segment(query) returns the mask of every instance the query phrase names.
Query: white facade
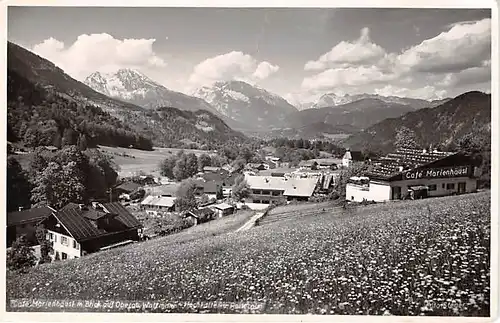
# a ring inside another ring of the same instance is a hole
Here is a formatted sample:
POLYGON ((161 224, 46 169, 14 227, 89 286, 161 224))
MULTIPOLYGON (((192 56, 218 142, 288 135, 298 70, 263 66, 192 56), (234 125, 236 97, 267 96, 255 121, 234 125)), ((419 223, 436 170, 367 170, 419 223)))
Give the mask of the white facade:
POLYGON ((461 193, 469 193, 477 191, 477 179, 468 177, 455 177, 453 178, 419 179, 402 180, 390 182, 376 181, 372 181, 367 185, 361 185, 349 183, 346 186, 346 200, 351 201, 360 202, 364 200, 371 201, 380 202, 404 197, 407 194, 410 187, 422 185, 429 187, 428 192, 428 197, 443 196, 461 193))
POLYGON ((352 159, 350 158, 346 158, 344 155, 344 158, 342 160, 342 165, 345 167, 350 167, 351 163, 352 163, 352 159))
POLYGON ((82 252, 80 244, 76 240, 69 236, 65 235, 49 230, 47 230, 47 239, 52 243, 52 247, 54 251, 51 255, 51 258, 54 260, 56 256, 56 252, 58 252, 60 260, 72 259, 81 257, 82 252))

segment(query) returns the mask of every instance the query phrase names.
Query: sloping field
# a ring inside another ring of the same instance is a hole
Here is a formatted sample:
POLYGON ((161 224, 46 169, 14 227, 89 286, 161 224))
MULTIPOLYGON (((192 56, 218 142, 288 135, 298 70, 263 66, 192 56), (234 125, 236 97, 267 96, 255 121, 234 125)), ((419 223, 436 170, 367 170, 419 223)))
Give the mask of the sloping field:
MULTIPOLYGON (((165 148, 155 147, 153 151, 147 151, 135 149, 116 147, 99 146, 99 150, 106 153, 112 157, 114 162, 119 166, 119 174, 121 177, 132 176, 142 171, 142 172, 156 176, 160 176, 159 169, 159 163, 171 154, 176 154, 182 149, 172 148, 165 148)), ((184 149, 186 153, 194 152, 197 156, 203 153, 206 153, 212 155, 209 151, 197 150, 184 149)))
MULTIPOLYGON (((170 305, 150 311, 163 312, 215 312, 236 313, 249 311, 242 304, 259 304, 254 311, 269 313, 436 315, 448 315, 489 316, 490 193, 484 192, 475 194, 368 206, 354 210, 323 212, 313 215, 299 216, 295 220, 279 221, 256 227, 247 231, 220 235, 183 233, 89 256, 78 260, 40 266, 24 276, 7 274, 7 299, 30 298, 46 299, 141 300, 170 305), (219 306, 217 301, 236 306, 219 306)), ((280 212, 288 210, 283 206, 280 212)))

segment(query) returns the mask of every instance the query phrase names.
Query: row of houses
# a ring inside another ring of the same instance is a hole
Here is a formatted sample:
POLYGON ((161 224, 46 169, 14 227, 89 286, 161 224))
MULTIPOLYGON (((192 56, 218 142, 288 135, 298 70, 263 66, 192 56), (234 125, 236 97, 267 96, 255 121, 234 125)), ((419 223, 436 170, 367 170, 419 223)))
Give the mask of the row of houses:
POLYGON ((61 260, 79 258, 87 254, 128 244, 139 241, 142 234, 143 226, 123 205, 117 202, 107 203, 99 203, 95 202, 90 205, 69 203, 58 211, 48 206, 7 213, 7 244, 9 248, 18 236, 25 235, 32 246, 39 244, 36 237, 36 228, 43 226, 46 231, 46 239, 51 243, 53 251, 49 257, 61 260))
POLYGON ((402 148, 383 157, 374 164, 373 169, 360 176, 350 178, 346 188, 346 198, 351 201, 361 202, 365 200, 378 202, 410 198, 411 199, 469 193, 477 190, 477 179, 481 174, 481 170, 470 157, 462 153, 431 150, 408 149, 402 148))

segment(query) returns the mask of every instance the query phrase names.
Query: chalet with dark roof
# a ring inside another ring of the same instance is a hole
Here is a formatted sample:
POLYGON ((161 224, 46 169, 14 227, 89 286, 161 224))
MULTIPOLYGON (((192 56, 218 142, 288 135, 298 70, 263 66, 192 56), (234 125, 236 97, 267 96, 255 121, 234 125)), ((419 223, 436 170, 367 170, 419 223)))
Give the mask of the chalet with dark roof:
POLYGON ((35 233, 37 225, 50 216, 55 210, 47 206, 39 207, 7 213, 7 247, 10 247, 15 240, 21 235, 25 235, 30 244, 34 245, 38 244, 35 233))
POLYGON ((143 226, 124 206, 117 202, 111 203, 95 203, 91 206, 71 203, 67 205, 60 210, 52 213, 49 217, 42 222, 47 230, 47 238, 52 244, 54 251, 52 255, 53 258, 59 257, 62 260, 80 257, 87 254, 131 243, 139 240, 139 235, 142 231, 143 226))
POLYGON ((363 177, 351 178, 346 187, 346 196, 349 201, 381 201, 411 198, 411 199, 469 193, 477 190, 477 178, 480 174, 476 164, 470 157, 461 153, 421 149, 406 149, 402 148, 381 158, 363 177))

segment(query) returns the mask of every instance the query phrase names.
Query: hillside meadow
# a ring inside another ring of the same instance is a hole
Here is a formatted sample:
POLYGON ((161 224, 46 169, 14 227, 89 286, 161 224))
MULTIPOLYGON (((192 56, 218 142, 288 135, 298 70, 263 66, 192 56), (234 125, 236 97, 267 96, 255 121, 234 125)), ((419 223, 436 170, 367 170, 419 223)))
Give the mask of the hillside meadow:
POLYGON ((323 203, 316 213, 309 207, 295 205, 275 209, 262 224, 245 232, 205 233, 188 237, 186 232, 88 256, 80 259, 41 266, 24 275, 7 273, 7 300, 25 298, 53 299, 153 301, 171 304, 161 312, 198 312, 249 313, 248 309, 236 306, 220 308, 210 306, 211 302, 227 302, 231 304, 260 304, 253 313, 307 314, 425 315, 488 316, 490 300, 490 195, 488 191, 475 194, 373 205, 343 210, 323 203))

